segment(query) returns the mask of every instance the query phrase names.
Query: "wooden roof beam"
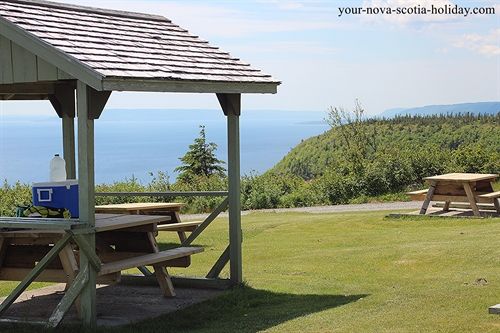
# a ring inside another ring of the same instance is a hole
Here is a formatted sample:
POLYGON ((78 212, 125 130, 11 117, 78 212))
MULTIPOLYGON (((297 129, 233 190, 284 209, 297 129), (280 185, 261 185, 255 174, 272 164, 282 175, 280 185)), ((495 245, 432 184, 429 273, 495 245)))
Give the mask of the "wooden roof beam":
POLYGON ((98 119, 100 116, 111 94, 111 91, 98 91, 89 86, 88 87, 88 94, 89 98, 88 102, 89 106, 89 115, 90 119, 98 119))
POLYGON ((223 94, 217 93, 216 95, 218 99, 222 109, 225 115, 232 114, 238 116, 242 115, 241 114, 241 94, 223 94))
POLYGON ((48 99, 48 95, 44 94, 28 94, 8 93, 3 93, 5 94, 0 93, 0 100, 5 100, 3 101, 11 100, 9 101, 20 100, 46 100, 48 99))
POLYGON ((57 85, 54 90, 54 94, 49 95, 49 99, 55 110, 60 118, 63 118, 63 112, 71 118, 75 118, 75 91, 76 87, 71 85, 57 85))
POLYGON ((28 83, 6 84, 0 84, 0 94, 18 94, 27 95, 31 94, 38 95, 46 95, 54 93, 54 83, 50 82, 44 83, 39 82, 35 83, 28 83))

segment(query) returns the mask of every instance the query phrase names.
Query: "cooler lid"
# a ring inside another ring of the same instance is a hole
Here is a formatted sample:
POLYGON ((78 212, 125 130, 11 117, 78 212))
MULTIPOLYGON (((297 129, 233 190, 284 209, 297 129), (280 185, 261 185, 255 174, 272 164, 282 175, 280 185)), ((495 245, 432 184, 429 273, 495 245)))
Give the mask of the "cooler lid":
POLYGON ((45 182, 33 183, 33 187, 52 187, 65 186, 78 185, 78 180, 76 179, 67 179, 66 181, 56 182, 45 182))

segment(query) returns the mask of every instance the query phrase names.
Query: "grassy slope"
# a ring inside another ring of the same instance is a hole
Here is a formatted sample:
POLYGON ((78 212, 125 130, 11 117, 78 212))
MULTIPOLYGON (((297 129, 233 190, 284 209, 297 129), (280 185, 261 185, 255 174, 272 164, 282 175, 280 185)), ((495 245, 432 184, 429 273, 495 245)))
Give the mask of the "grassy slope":
MULTIPOLYGON (((319 214, 295 213, 259 213, 243 216, 244 241, 243 246, 245 287, 227 292, 216 298, 182 311, 166 315, 154 321, 148 321, 115 329, 101 329, 97 332, 149 332, 344 332, 498 332, 500 328, 500 317, 488 314, 488 306, 500 303, 500 270, 498 248, 499 219, 442 219, 425 217, 408 219, 386 219, 387 211, 319 214)), ((206 253, 193 256, 193 265, 187 269, 170 269, 174 275, 204 276, 227 244, 227 219, 218 219, 200 237, 196 245, 205 245, 206 253)), ((163 233, 161 243, 169 243, 175 235, 163 233)))

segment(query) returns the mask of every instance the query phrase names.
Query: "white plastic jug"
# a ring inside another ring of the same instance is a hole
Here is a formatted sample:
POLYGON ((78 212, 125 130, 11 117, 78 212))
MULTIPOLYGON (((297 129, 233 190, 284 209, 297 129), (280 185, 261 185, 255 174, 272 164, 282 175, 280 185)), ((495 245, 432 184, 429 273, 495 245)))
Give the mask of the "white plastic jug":
POLYGON ((59 156, 59 154, 55 154, 53 158, 50 163, 50 181, 53 182, 57 182, 66 181, 67 174, 66 173, 66 164, 64 159, 59 156))

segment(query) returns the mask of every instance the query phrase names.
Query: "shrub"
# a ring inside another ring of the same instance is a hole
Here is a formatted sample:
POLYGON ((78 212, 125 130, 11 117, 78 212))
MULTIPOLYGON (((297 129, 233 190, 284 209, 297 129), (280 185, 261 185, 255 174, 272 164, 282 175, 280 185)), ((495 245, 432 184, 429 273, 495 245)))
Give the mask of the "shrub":
POLYGON ((498 173, 500 170, 500 154, 496 151, 489 150, 481 144, 472 144, 468 143, 463 145, 462 145, 456 150, 451 153, 451 158, 455 166, 455 172, 486 173, 498 173))
POLYGON ((301 177, 291 174, 280 174, 268 172, 261 175, 252 172, 250 175, 243 175, 241 182, 241 200, 243 209, 258 209, 281 208, 302 205, 311 200, 306 200, 302 191, 305 187, 306 183, 301 177))
POLYGON ((32 189, 31 185, 26 183, 22 184, 18 181, 10 186, 5 178, 2 188, 0 188, 0 216, 15 216, 17 207, 31 205, 32 203, 32 189))
MULTIPOLYGON (((215 191, 227 191, 227 177, 217 174, 213 174, 209 176, 201 175, 191 175, 184 177, 171 185, 171 190, 177 192, 215 191)), ((208 196, 188 196, 184 197, 176 197, 175 201, 180 202, 184 202, 188 204, 187 206, 181 208, 181 212, 186 213, 201 213, 210 212, 219 206, 222 201, 220 197, 208 196)))
MULTIPOLYGON (((145 192, 146 188, 143 184, 132 175, 132 178, 128 179, 126 177, 124 181, 115 181, 111 184, 101 184, 95 186, 95 192, 145 192)), ((96 196, 96 205, 115 204, 137 202, 144 202, 152 200, 147 197, 139 196, 96 196)))

